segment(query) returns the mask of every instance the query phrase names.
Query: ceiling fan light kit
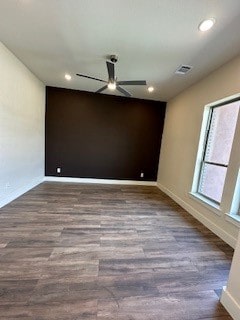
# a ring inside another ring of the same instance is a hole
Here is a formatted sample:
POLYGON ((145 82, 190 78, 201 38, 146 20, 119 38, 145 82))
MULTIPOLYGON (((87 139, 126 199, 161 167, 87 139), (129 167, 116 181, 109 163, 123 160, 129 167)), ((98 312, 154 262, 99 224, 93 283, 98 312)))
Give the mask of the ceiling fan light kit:
POLYGON ((108 89, 113 90, 117 89, 116 88, 116 82, 109 82, 108 85, 108 89))
POLYGON ((115 64, 118 60, 118 57, 115 55, 110 55, 110 57, 111 63, 110 61, 106 61, 107 68, 108 72, 108 81, 97 78, 82 74, 75 74, 78 76, 98 81, 105 83, 105 85, 96 91, 96 93, 100 93, 108 88, 108 89, 113 90, 117 90, 125 96, 127 97, 131 97, 132 95, 125 89, 120 86, 133 85, 147 85, 146 80, 139 80, 121 81, 117 81, 117 77, 115 75, 115 64))

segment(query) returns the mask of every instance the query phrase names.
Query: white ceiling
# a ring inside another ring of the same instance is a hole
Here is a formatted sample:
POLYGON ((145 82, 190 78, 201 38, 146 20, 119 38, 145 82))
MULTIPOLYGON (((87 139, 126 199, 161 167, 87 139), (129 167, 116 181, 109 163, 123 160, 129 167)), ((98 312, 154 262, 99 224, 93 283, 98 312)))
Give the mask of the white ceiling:
MULTIPOLYGON (((168 100, 221 65, 240 53, 240 0, 0 0, 0 40, 41 80, 47 85, 90 91, 95 91, 103 85, 99 82, 77 77, 75 73, 82 73, 107 80, 106 57, 110 54, 116 54, 120 57, 116 65, 116 73, 119 80, 147 80, 148 85, 154 86, 155 90, 152 94, 148 93, 145 86, 130 86, 124 87, 132 93, 133 97, 158 100, 168 100), (199 24, 204 18, 215 17, 216 23, 212 30, 206 33, 201 33, 198 29, 199 24), (194 67, 190 73, 183 76, 175 75, 174 72, 180 64, 188 64, 194 67), (71 73, 72 81, 68 82, 64 79, 64 73, 71 73)), ((111 93, 106 90, 104 93, 111 93)))

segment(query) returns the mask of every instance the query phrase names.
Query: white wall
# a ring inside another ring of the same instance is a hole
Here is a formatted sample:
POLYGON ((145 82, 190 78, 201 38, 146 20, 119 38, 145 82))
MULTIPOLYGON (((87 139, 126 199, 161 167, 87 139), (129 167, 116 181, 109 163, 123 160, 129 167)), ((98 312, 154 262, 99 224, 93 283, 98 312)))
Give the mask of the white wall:
POLYGON ((4 205, 42 181, 44 174, 44 148, 45 94, 45 86, 0 42, 0 207, 4 205))
MULTIPOLYGON (((240 92, 240 56, 239 56, 223 66, 170 101, 167 105, 167 109, 160 157, 158 177, 158 186, 189 212, 232 246, 235 246, 239 228, 240 227, 227 220, 226 214, 229 210, 236 180, 235 181, 240 164, 239 150, 240 134, 239 123, 231 157, 231 168, 229 168, 229 173, 226 179, 226 187, 224 190, 221 207, 219 212, 213 211, 209 207, 190 197, 189 193, 191 190, 202 122, 204 107, 207 104, 236 94, 240 92)), ((185 81, 183 76, 182 81, 185 81)))
POLYGON ((240 258, 240 233, 238 239, 238 240, 234 254, 234 255, 232 263, 228 282, 227 287, 223 289, 221 300, 222 303, 231 315, 235 320, 239 320, 240 318, 240 270, 239 266, 240 258))

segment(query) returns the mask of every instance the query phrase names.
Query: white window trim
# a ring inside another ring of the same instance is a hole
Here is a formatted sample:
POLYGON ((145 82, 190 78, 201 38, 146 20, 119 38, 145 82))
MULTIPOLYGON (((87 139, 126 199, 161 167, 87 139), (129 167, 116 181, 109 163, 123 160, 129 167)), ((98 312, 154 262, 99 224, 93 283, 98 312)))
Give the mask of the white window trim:
POLYGON ((191 192, 191 194, 195 195, 199 195, 197 191, 198 189, 198 184, 201 167, 202 155, 204 151, 204 144, 206 137, 206 132, 208 125, 210 109, 211 106, 210 105, 206 105, 204 108, 202 124, 200 132, 200 136, 198 148, 196 164, 195 165, 193 182, 191 192))
POLYGON ((219 205, 212 201, 206 198, 198 193, 193 192, 189 192, 189 196, 192 200, 193 199, 205 207, 209 210, 216 214, 220 216, 222 215, 222 213, 220 209, 220 205, 219 205))
POLYGON ((233 198, 232 203, 229 214, 228 215, 238 221, 240 221, 240 168, 238 174, 235 188, 233 198))
POLYGON ((225 220, 231 223, 240 228, 240 216, 235 214, 233 214, 225 213, 225 220))
MULTIPOLYGON (((216 203, 198 193, 198 186, 201 167, 202 156, 204 149, 204 144, 206 140, 206 133, 208 125, 209 120, 209 116, 211 108, 216 106, 230 102, 231 100, 240 99, 240 93, 233 95, 208 104, 204 108, 203 117, 198 148, 196 162, 194 170, 193 181, 191 192, 189 194, 192 199, 194 199, 206 207, 211 211, 217 214, 217 215, 221 215, 220 204, 219 205, 216 203)), ((226 219, 230 222, 232 222, 238 226, 240 226, 240 216, 238 212, 240 201, 240 173, 237 180, 237 185, 235 189, 232 205, 230 213, 226 213, 226 219)))

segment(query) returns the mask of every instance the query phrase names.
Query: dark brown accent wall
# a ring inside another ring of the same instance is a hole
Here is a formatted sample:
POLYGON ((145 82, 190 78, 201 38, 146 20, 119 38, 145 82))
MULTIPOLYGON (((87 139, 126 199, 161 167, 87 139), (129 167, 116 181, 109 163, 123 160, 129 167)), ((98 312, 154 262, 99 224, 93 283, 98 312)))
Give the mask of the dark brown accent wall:
POLYGON ((141 180, 156 181, 161 141, 165 112, 166 103, 153 101, 113 96, 59 88, 46 87, 46 176, 56 176, 86 178, 95 178, 141 180), (61 174, 56 173, 56 167, 61 167, 61 174), (144 172, 144 178, 140 177, 141 172, 144 172))

